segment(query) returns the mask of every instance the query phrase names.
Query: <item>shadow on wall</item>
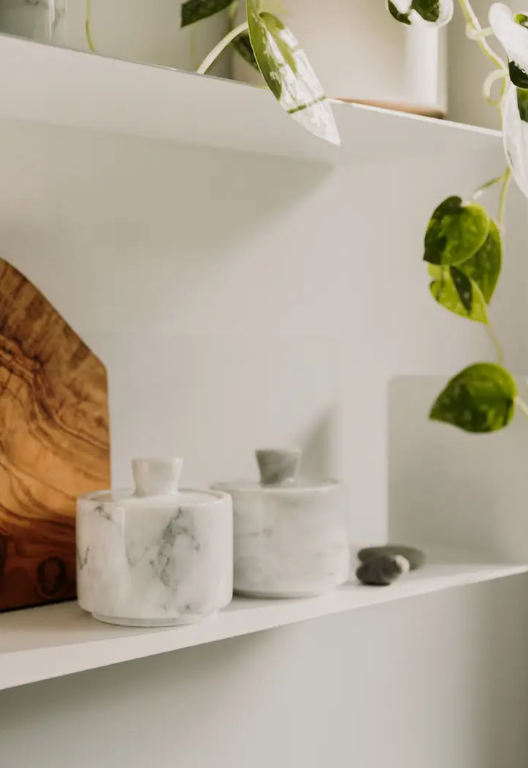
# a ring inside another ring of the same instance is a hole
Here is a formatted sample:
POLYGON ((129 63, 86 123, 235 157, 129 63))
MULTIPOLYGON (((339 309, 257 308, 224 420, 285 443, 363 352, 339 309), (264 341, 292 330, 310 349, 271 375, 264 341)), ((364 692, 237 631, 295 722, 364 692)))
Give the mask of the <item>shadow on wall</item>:
POLYGON ((228 251, 233 238, 241 238, 291 207, 320 183, 332 170, 326 166, 279 158, 121 137, 69 129, 40 126, 36 129, 27 123, 5 122, 0 127, 0 155, 8 185, 0 185, 0 230, 3 254, 21 269, 34 252, 56 261, 64 261, 64 267, 83 261, 90 252, 112 251, 112 270, 118 271, 147 256, 154 262, 181 254, 188 258, 217 258, 228 251))
POLYGON ((444 424, 429 422, 428 415, 430 406, 447 381, 447 377, 433 376, 401 376, 393 379, 389 386, 389 523, 390 539, 404 541, 429 550, 433 547, 444 552, 513 563, 528 561, 528 474, 525 469, 528 453, 528 426, 519 414, 507 429, 488 435, 471 435, 444 424))

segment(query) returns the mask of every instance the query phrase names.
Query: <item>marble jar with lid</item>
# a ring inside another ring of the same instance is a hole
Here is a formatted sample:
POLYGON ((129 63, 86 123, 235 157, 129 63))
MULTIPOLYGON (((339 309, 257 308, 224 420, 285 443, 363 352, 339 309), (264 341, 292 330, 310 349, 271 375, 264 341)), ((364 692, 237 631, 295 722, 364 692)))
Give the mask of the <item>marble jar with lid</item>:
POLYGON ((333 481, 312 484, 300 482, 296 477, 301 453, 297 450, 269 450, 256 451, 261 477, 260 483, 222 483, 215 485, 216 489, 226 491, 232 496, 234 515, 234 585, 236 594, 266 598, 290 598, 320 595, 341 585, 350 578, 350 560, 344 489, 341 484, 333 481))
POLYGON ((229 604, 233 594, 233 526, 232 503, 229 495, 220 491, 180 490, 179 483, 182 466, 182 459, 135 459, 132 464, 136 487, 134 491, 101 491, 79 498, 77 505, 77 568, 78 600, 81 607, 101 621, 128 626, 167 626, 197 622, 229 604))

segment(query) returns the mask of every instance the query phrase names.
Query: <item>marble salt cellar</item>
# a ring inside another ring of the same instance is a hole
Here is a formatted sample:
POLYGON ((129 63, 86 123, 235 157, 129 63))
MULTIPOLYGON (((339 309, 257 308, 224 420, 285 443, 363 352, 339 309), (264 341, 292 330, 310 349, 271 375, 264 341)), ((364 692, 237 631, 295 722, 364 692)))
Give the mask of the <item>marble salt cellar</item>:
POLYGON ((136 487, 134 491, 107 491, 92 493, 77 500, 77 563, 78 599, 81 607, 101 621, 114 624, 152 627, 194 623, 229 605, 233 594, 233 518, 231 497, 220 491, 180 490, 179 485, 182 463, 181 459, 135 459, 132 464, 136 487))
POLYGON ((298 450, 261 450, 256 453, 261 475, 261 483, 221 483, 214 486, 217 490, 227 491, 232 497, 234 514, 234 587, 237 594, 261 598, 290 598, 316 596, 334 589, 347 581, 350 574, 350 559, 344 490, 341 484, 333 481, 313 484, 300 482, 297 477, 300 454, 298 450))

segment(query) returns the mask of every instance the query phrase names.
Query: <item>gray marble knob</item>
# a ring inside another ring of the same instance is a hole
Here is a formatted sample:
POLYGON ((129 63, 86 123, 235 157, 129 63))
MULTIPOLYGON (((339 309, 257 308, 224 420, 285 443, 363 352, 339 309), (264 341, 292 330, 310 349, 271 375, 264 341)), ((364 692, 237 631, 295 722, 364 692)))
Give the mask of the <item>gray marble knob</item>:
POLYGON ((286 486, 295 484, 301 453, 298 449, 285 450, 281 449, 260 449, 255 452, 260 472, 262 486, 286 486))
POLYGON ((402 575, 409 572, 410 568, 409 561, 404 557, 400 555, 380 555, 362 564, 357 570, 356 574, 359 581, 365 585, 376 586, 388 586, 396 580, 402 575))

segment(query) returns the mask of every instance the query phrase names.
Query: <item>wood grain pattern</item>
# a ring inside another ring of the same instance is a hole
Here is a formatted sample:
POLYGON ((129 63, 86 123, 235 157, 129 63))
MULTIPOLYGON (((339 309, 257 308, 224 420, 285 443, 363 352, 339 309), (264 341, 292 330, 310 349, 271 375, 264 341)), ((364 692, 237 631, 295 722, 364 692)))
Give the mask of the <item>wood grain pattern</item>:
POLYGON ((0 611, 75 597, 75 500, 78 495, 110 486, 109 422, 106 369, 38 290, 12 266, 0 258, 0 611))

